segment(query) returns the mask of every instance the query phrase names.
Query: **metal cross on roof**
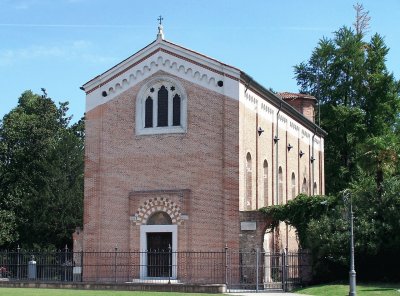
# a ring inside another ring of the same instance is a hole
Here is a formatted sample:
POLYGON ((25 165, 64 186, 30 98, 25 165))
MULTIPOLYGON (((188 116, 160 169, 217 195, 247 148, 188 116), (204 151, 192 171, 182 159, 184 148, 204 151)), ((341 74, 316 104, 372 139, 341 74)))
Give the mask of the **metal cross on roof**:
POLYGON ((160 15, 158 19, 157 20, 159 21, 159 25, 162 25, 162 21, 163 19, 161 15, 160 15))

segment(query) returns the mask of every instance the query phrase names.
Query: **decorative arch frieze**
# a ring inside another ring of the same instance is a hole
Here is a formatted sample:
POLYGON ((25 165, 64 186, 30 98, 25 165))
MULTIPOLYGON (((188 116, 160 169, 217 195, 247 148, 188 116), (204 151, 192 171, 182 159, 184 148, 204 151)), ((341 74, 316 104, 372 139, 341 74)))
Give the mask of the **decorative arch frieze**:
POLYGON ((221 91, 221 87, 218 85, 218 81, 226 77, 236 80, 239 80, 237 78, 203 65, 177 55, 166 55, 170 53, 160 49, 147 56, 147 59, 142 59, 101 83, 96 87, 90 89, 85 93, 89 94, 98 88, 102 88, 105 86, 109 95, 114 95, 123 91, 135 83, 143 80, 151 74, 161 70, 179 76, 184 75, 186 79, 219 92, 221 91))
POLYGON ((141 203, 134 215, 131 219, 135 225, 146 225, 149 218, 153 213, 161 211, 167 213, 171 217, 172 223, 178 225, 182 225, 183 221, 181 215, 181 210, 180 206, 173 201, 168 198, 162 197, 154 197, 147 200, 141 203))

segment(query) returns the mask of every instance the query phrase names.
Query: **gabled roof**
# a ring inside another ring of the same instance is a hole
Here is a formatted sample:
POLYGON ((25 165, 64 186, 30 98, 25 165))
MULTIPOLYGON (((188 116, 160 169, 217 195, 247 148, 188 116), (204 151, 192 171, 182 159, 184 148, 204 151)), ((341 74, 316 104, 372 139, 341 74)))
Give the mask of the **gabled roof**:
POLYGON ((311 130, 315 130, 321 135, 326 135, 325 131, 315 124, 307 119, 300 113, 284 101, 282 98, 299 95, 287 92, 279 94, 275 94, 258 83, 249 75, 237 68, 205 55, 163 39, 163 36, 159 34, 157 39, 148 45, 116 65, 85 83, 81 88, 87 95, 86 109, 87 111, 111 99, 126 89, 132 82, 135 83, 145 79, 159 70, 169 72, 179 77, 196 83, 202 86, 235 99, 239 99, 239 93, 238 84, 239 82, 249 87, 270 103, 286 112, 306 126, 311 130))
POLYGON ((160 38, 159 38, 121 62, 99 75, 88 81, 80 88, 88 94, 92 92, 96 89, 106 84, 117 77, 122 75, 145 60, 159 52, 165 53, 182 59, 187 61, 202 68, 222 76, 238 81, 240 76, 240 71, 239 69, 207 56, 174 43, 160 38))

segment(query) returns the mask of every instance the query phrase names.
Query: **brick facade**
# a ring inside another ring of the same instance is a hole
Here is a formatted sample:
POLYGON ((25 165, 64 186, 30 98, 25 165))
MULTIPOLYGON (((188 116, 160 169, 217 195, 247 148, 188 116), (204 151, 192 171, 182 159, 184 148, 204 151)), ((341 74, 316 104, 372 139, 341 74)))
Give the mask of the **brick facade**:
MULTIPOLYGON (((116 248, 122 251, 144 250, 147 246, 142 232, 153 213, 165 212, 171 219, 177 240, 172 247, 178 251, 194 250, 199 251, 222 250, 226 247, 237 249, 252 246, 262 248, 267 221, 262 221, 256 210, 264 206, 287 202, 300 192, 305 191, 310 194, 324 194, 323 153, 323 131, 292 108, 279 97, 264 89, 239 70, 159 38, 153 43, 116 66, 85 84, 82 88, 87 92, 83 250, 112 251, 116 248), (135 117, 139 110, 138 97, 145 84, 158 77, 167 77, 184 88, 186 95, 185 132, 148 134, 138 134, 135 117), (241 222, 257 222, 256 231, 241 230, 241 222)), ((282 248, 296 248, 294 231, 281 226, 279 242, 282 248)))

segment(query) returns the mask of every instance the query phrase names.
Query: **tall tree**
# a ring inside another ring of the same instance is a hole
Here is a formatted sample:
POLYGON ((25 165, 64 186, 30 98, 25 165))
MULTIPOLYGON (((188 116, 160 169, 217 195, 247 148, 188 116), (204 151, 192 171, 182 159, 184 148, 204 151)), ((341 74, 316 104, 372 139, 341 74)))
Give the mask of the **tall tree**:
POLYGON ((83 119, 70 127, 70 118, 66 114, 68 110, 68 103, 60 103, 58 108, 52 100, 45 95, 41 96, 28 91, 23 93, 19 99, 18 106, 5 115, 0 125, 0 139, 1 143, 0 156, 0 206, 11 213, 10 219, 11 223, 15 223, 15 235, 2 243, 10 243, 16 242, 27 247, 52 245, 58 247, 70 241, 71 233, 75 227, 81 225, 83 194, 83 135, 82 131, 83 119))
POLYGON ((399 279, 397 267, 400 263, 395 255, 399 252, 400 232, 399 228, 400 212, 400 201, 398 193, 400 189, 400 165, 399 161, 400 149, 400 84, 386 68, 386 57, 389 50, 380 34, 373 34, 368 42, 364 41, 369 22, 368 12, 364 12, 362 5, 355 5, 356 15, 355 30, 343 27, 337 31, 332 39, 322 38, 308 60, 294 67, 300 91, 313 94, 319 101, 321 113, 321 125, 328 133, 325 144, 326 166, 326 191, 334 196, 328 198, 300 196, 283 206, 273 206, 262 210, 273 220, 272 227, 280 220, 296 227, 302 247, 308 248, 312 251, 319 274, 323 276, 334 276, 325 280, 333 280, 344 274, 348 255, 347 245, 348 241, 347 220, 344 216, 346 208, 342 200, 341 190, 350 188, 355 216, 354 226, 356 259, 360 259, 357 264, 361 267, 358 274, 366 280, 399 279), (326 211, 321 211, 321 204, 327 205, 326 211))
MULTIPOLYGON (((379 142, 379 139, 367 140, 376 137, 382 137, 386 139, 395 139, 387 134, 395 133, 395 124, 399 117, 400 105, 399 93, 400 87, 393 74, 388 72, 386 65, 386 57, 389 50, 380 34, 374 34, 368 43, 364 41, 365 33, 369 25, 369 17, 361 5, 355 5, 356 13, 355 31, 347 27, 340 28, 334 35, 333 39, 323 38, 313 51, 308 62, 301 63, 295 67, 295 74, 301 92, 312 94, 318 99, 321 121, 321 125, 328 133, 326 140, 326 192, 331 193, 336 193, 342 190, 362 173, 360 169, 367 168, 361 164, 369 161, 366 156, 379 154, 366 149, 371 149, 372 145, 363 145, 368 142, 379 142)), ((376 184, 378 189, 383 179, 378 178, 376 184)), ((376 161, 370 157, 369 162, 376 161)), ((381 173, 374 171, 375 176, 381 173)))

